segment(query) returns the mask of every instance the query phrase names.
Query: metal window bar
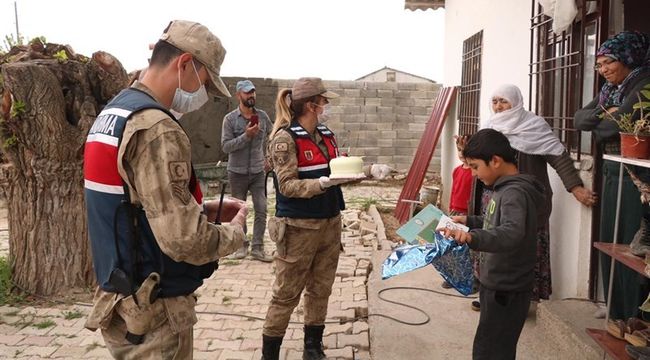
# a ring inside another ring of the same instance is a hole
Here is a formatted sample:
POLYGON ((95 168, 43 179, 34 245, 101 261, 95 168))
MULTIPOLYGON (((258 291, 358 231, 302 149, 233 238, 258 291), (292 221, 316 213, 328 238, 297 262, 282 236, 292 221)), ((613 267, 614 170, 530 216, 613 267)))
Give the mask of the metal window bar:
MULTIPOLYGON (((552 20, 542 14, 536 0, 532 0, 531 14, 530 51, 530 68, 529 97, 531 110, 544 117, 551 125, 562 124, 562 126, 555 126, 555 130, 562 135, 561 138, 568 148, 577 152, 577 159, 580 160, 581 154, 591 153, 594 159, 593 189, 600 189, 602 180, 601 160, 598 150, 590 136, 582 137, 580 132, 574 129, 573 118, 575 111, 597 94, 599 86, 598 75, 585 67, 591 67, 596 47, 608 34, 610 0, 576 0, 579 12, 570 30, 558 36, 551 33, 552 20), (562 97, 558 98, 553 83, 555 73, 564 71, 567 88, 562 97), (549 104, 554 104, 559 101, 564 105, 559 115, 549 112, 549 104), (564 47, 559 49, 551 46, 562 41, 564 47)), ((591 251, 590 258, 589 291, 590 299, 596 299, 598 291, 598 251, 591 251)), ((600 204, 595 205, 592 216, 592 241, 599 241, 600 217, 600 204)))
POLYGON ((481 79, 481 68, 482 46, 483 30, 466 39, 463 43, 462 66, 462 74, 460 91, 459 110, 459 135, 471 135, 478 130, 479 122, 481 79))
POLYGON ((530 78, 529 89, 529 102, 531 110, 547 120, 567 149, 575 152, 578 161, 581 157, 581 132, 575 129, 573 122, 575 111, 582 107, 583 75, 584 28, 586 23, 585 0, 580 0, 580 12, 571 28, 559 35, 552 32, 552 19, 542 14, 542 8, 538 5, 536 0, 532 0, 531 23, 531 43, 529 73, 530 78))

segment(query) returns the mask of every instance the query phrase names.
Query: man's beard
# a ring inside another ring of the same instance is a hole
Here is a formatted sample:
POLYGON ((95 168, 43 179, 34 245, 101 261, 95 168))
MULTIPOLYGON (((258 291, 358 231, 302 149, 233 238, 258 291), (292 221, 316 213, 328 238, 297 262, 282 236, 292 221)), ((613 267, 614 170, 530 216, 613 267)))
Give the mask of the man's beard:
POLYGON ((246 100, 245 100, 243 104, 247 107, 249 108, 253 108, 255 105, 255 100, 254 98, 250 98, 246 100))

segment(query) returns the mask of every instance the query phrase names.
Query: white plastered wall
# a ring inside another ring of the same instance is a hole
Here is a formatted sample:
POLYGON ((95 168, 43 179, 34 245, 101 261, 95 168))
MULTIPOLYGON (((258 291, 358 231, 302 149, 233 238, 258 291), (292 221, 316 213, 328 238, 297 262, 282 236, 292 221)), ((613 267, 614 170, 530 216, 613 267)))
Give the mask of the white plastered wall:
MULTIPOLYGON (((463 41, 483 29, 480 110, 481 123, 490 117, 489 104, 492 89, 504 83, 515 84, 521 89, 526 107, 528 109, 529 82, 531 1, 517 0, 501 0, 497 6, 494 1, 484 0, 446 0, 445 5, 445 39, 444 86, 459 86, 461 82, 462 68, 462 51, 463 41)), ((589 256, 591 216, 591 211, 582 206, 565 190, 553 169, 549 167, 549 173, 554 193, 551 221, 551 255, 553 290, 553 298, 586 297, 588 292, 589 256)), ((442 135, 441 174, 444 188, 443 199, 444 204, 448 204, 452 169, 459 164, 452 136, 457 133, 457 110, 449 115, 442 135)), ((590 161, 582 165, 581 176, 587 185, 591 187, 590 161)))

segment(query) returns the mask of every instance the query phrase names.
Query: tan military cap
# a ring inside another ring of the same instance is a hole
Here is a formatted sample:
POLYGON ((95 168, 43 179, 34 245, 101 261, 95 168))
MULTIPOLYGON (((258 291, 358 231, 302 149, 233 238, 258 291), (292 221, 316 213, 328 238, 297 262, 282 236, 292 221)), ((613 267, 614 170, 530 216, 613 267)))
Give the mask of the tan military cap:
POLYGON ((169 25, 165 31, 161 36, 160 39, 170 44, 183 51, 191 54, 206 67, 212 82, 206 89, 211 95, 218 96, 222 95, 227 97, 231 96, 226 86, 220 78, 220 67, 225 57, 226 51, 217 37, 206 27, 196 22, 181 20, 174 20, 169 25))
POLYGON ((307 98, 318 95, 322 96, 326 98, 335 98, 339 96, 339 95, 333 92, 329 91, 325 88, 321 79, 316 77, 304 77, 295 81, 292 88, 292 92, 291 96, 292 100, 298 100, 307 98))

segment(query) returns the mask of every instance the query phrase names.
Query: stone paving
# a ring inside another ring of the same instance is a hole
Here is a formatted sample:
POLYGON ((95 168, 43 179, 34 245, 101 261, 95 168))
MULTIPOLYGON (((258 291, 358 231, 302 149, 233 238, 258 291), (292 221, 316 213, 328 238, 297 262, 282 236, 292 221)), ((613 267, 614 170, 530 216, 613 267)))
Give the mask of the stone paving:
MULTIPOLYGON (((194 328, 194 359, 260 359, 263 320, 269 302, 274 275, 274 265, 247 259, 241 260, 222 260, 219 270, 197 291, 199 298, 197 308, 199 321, 194 328), (245 318, 234 314, 251 316, 245 318)), ((366 283, 368 275, 371 270, 370 259, 377 242, 377 227, 370 216, 358 209, 378 199, 394 203, 398 193, 394 188, 379 189, 367 187, 353 187, 344 190, 351 209, 344 212, 343 244, 345 252, 341 254, 339 265, 328 309, 328 319, 324 339, 325 351, 329 359, 370 359, 367 316, 368 310, 366 283)), ((110 357, 99 332, 93 333, 83 327, 89 307, 82 304, 71 306, 39 307, 0 307, 0 358, 48 359, 53 358, 78 359, 105 359, 110 357)), ((302 300, 294 313, 283 344, 281 359, 302 359, 302 300)), ((268 252, 275 248, 266 235, 265 243, 268 252)))

